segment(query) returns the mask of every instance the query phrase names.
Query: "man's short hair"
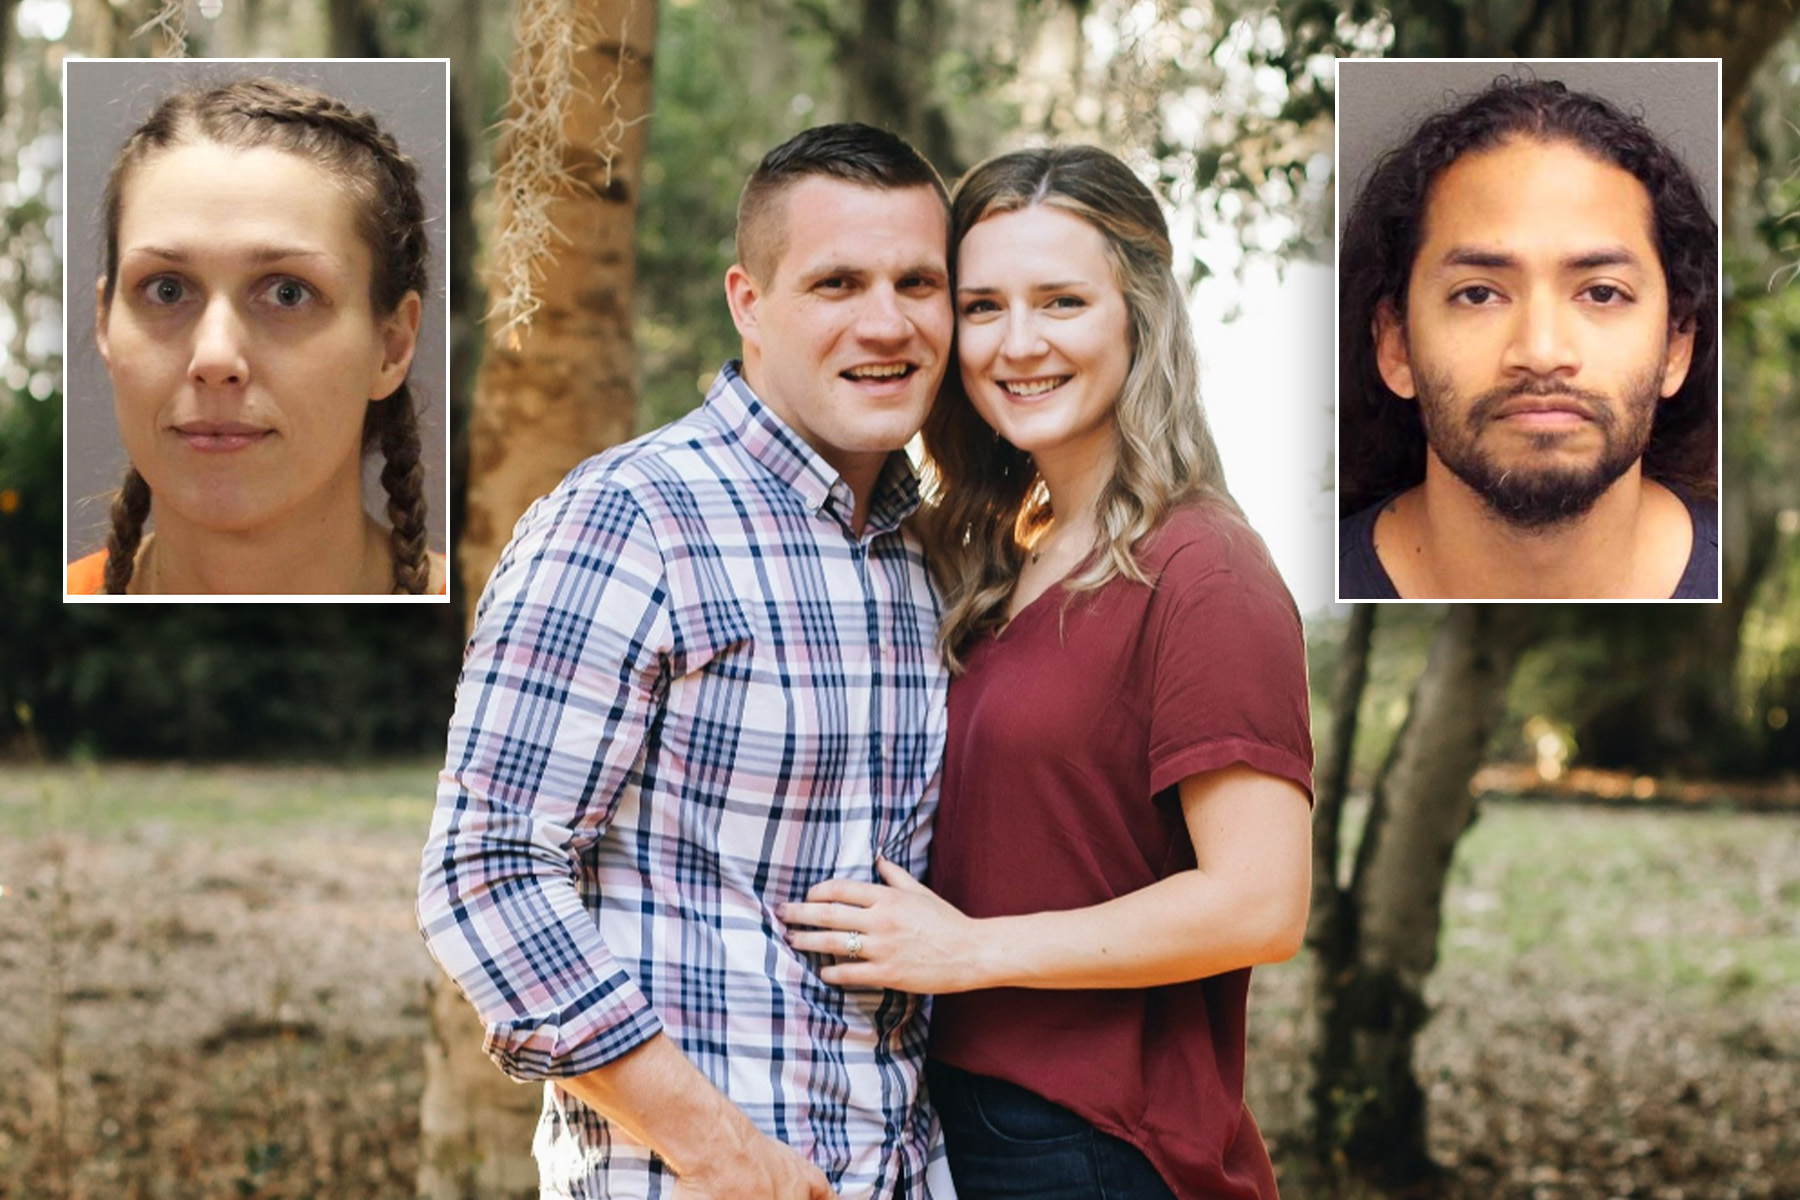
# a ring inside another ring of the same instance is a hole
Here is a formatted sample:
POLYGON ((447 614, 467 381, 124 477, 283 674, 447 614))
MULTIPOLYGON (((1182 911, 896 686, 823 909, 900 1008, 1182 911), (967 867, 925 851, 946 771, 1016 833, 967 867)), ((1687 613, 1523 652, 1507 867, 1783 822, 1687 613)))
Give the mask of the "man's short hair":
POLYGON ((1691 365, 1681 389, 1658 405, 1643 469, 1648 476, 1700 499, 1717 494, 1717 225, 1691 172, 1643 123, 1599 96, 1570 90, 1560 82, 1502 76, 1470 100, 1425 119, 1405 143, 1381 156, 1357 199, 1345 227, 1340 255, 1339 515, 1346 517, 1422 482, 1427 441, 1417 404, 1390 391, 1378 370, 1373 329, 1378 307, 1387 301, 1397 320, 1405 320, 1408 281, 1421 242, 1421 228, 1431 188, 1449 165, 1466 154, 1492 149, 1511 138, 1568 143, 1631 174, 1646 188, 1653 206, 1653 236, 1669 294, 1669 318, 1674 327, 1695 332, 1691 365))
POLYGON ((860 123, 838 123, 814 127, 800 133, 769 152, 746 182, 737 209, 736 244, 738 260, 755 280, 765 283, 786 249, 779 205, 787 190, 807 177, 820 176, 878 189, 933 188, 949 214, 948 192, 939 174, 921 154, 898 135, 860 123))

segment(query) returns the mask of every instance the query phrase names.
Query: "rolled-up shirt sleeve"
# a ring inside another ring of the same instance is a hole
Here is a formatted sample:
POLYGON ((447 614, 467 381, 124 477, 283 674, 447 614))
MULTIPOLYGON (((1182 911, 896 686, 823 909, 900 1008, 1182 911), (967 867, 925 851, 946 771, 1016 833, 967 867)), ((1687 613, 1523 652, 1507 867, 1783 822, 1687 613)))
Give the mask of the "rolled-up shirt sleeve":
POLYGON ((617 484, 572 481, 528 510, 485 590, 465 657, 431 831, 422 859, 417 918, 432 955, 474 1005, 487 1029, 487 1052, 515 1080, 576 1076, 610 1061, 659 1032, 661 1022, 607 945, 578 888, 578 856, 606 833, 622 795, 639 784, 647 733, 665 693, 672 638, 664 566, 652 530, 635 501, 617 484))

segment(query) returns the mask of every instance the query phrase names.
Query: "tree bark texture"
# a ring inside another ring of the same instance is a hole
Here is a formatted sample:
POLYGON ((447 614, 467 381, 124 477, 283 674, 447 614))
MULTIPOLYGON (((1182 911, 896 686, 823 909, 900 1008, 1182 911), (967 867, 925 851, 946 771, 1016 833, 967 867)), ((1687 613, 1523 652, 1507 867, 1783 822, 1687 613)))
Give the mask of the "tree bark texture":
MULTIPOLYGON (((558 245, 536 292, 542 304, 518 344, 487 344, 471 414, 466 520, 459 544, 459 569, 471 597, 479 594, 524 508, 548 491, 581 460, 630 436, 634 428, 636 359, 631 332, 636 207, 647 134, 655 24, 653 0, 585 0, 579 5, 591 35, 575 52, 577 86, 565 118, 564 165, 572 183, 550 208, 551 221, 568 241, 558 245), (604 130, 617 135, 609 162, 604 130)), ((497 155, 503 161, 509 150, 504 137, 497 155)))
POLYGON ((1513 666, 1532 635, 1529 612, 1490 605, 1454 605, 1439 626, 1407 715, 1375 786, 1351 884, 1332 898, 1332 912, 1314 915, 1315 928, 1332 934, 1316 942, 1315 1138, 1329 1160, 1361 1176, 1397 1183, 1419 1179, 1433 1170, 1425 1142, 1425 1097, 1413 1074, 1413 1041, 1428 1017, 1423 988, 1436 960, 1443 892, 1455 845, 1476 815, 1470 782, 1502 713, 1513 666))
POLYGON ((370 58, 383 56, 379 24, 375 8, 364 0, 328 0, 330 58, 370 58))
POLYGON ((484 1029, 467 1000, 450 980, 439 977, 428 983, 428 1035, 425 1041, 425 1085, 420 1104, 421 1152, 417 1191, 422 1200, 535 1200, 540 1179, 530 1148, 543 1093, 540 1086, 515 1083, 505 1077, 482 1050, 484 1029))
POLYGON ((1366 686, 1377 605, 1353 605, 1330 698, 1330 724, 1324 737, 1319 738, 1313 823, 1313 888, 1308 943, 1316 947, 1335 941, 1335 934, 1329 927, 1343 910, 1338 900, 1343 805, 1348 794, 1360 704, 1366 686))
MULTIPOLYGON (((636 408, 636 362, 631 330, 636 209, 647 138, 656 14, 653 0, 581 0, 583 37, 573 53, 576 83, 563 121, 563 164, 569 182, 551 204, 551 220, 567 241, 557 244, 536 290, 542 304, 516 344, 487 344, 471 404, 468 438, 468 483, 457 563, 471 612, 518 517, 581 460, 632 435, 636 408)), ((441 978, 432 986, 421 1119, 420 1195, 428 1200, 522 1200, 537 1193, 537 1172, 529 1152, 542 1090, 510 1082, 483 1053, 481 1027, 460 991, 441 978)), ((503 160, 509 149, 504 137, 496 154, 503 160)))

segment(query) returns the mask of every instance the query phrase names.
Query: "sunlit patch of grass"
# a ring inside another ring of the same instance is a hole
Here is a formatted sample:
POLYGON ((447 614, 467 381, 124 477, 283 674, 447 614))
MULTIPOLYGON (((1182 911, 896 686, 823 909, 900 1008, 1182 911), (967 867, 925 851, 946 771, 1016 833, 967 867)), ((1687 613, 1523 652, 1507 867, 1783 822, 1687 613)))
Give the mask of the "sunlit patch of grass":
POLYGON ((144 832, 228 835, 234 842, 279 841, 273 836, 324 824, 341 833, 415 832, 422 838, 430 817, 437 763, 362 767, 136 766, 12 768, 0 773, 0 836, 27 840, 57 831, 114 840, 144 832))
POLYGON ((1755 1000, 1772 990, 1800 986, 1800 917, 1787 898, 1800 888, 1800 823, 1787 816, 1722 812, 1627 812, 1596 808, 1490 803, 1459 846, 1446 899, 1442 959, 1445 969, 1506 973, 1703 1004, 1726 998, 1755 1000))

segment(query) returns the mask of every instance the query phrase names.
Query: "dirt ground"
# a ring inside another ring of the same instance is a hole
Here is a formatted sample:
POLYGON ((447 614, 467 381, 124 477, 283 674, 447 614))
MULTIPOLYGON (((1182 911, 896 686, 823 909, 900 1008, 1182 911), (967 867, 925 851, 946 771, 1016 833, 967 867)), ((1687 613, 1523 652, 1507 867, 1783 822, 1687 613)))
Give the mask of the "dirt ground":
MULTIPOLYGON (((132 771, 6 773, 0 795, 0 1198, 400 1198, 414 1195, 424 983, 434 970, 412 923, 413 882, 429 806, 431 767, 369 773, 132 771)), ((1790 1200, 1800 1189, 1800 821, 1769 815, 1662 814, 1493 805, 1460 851, 1420 1066, 1432 1096, 1432 1151, 1451 1171, 1445 1196, 1510 1200, 1790 1200)), ((1250 1100, 1280 1162, 1302 1116, 1304 963, 1259 970, 1253 999, 1250 1100)), ((1283 1195, 1301 1200, 1330 1190, 1286 1165, 1283 1195)))

